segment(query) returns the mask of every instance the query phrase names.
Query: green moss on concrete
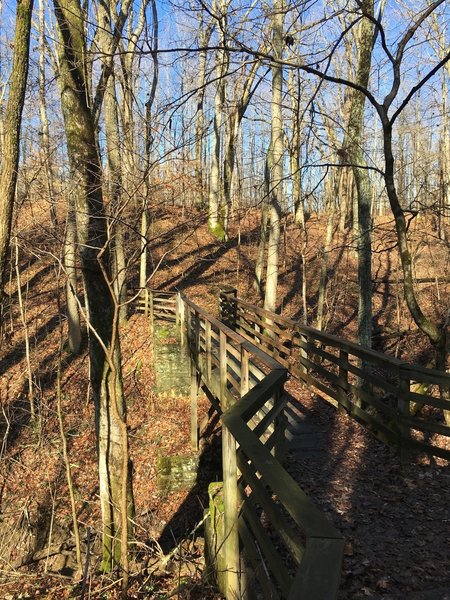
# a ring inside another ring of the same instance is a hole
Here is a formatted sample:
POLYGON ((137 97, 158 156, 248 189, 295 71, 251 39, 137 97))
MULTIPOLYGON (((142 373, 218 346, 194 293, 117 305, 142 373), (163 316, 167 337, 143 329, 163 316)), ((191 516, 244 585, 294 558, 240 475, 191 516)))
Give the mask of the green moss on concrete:
POLYGON ((158 489, 161 493, 165 493, 192 488, 195 484, 197 480, 199 461, 198 455, 193 455, 183 456, 176 455, 172 456, 159 456, 157 460, 157 485, 158 489))
POLYGON ((217 223, 217 224, 213 226, 211 224, 209 227, 211 234, 215 236, 218 240, 222 242, 226 241, 227 237, 226 233, 221 223, 217 223))

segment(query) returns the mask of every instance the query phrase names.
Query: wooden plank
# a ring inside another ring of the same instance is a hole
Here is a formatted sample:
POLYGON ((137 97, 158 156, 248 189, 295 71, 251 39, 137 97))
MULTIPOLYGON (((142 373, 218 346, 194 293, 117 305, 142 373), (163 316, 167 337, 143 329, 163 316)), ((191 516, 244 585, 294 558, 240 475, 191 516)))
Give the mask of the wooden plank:
MULTIPOLYGON (((301 342, 298 347, 305 349, 311 354, 315 354, 333 363, 345 372, 355 374, 359 379, 364 379, 383 389, 389 393, 396 395, 398 392, 398 386, 388 381, 384 378, 363 370, 356 365, 345 359, 342 356, 338 357, 318 347, 312 342, 305 343, 301 342)), ((345 350, 341 350, 342 355, 349 355, 345 350)), ((399 372, 391 369, 391 373, 395 374, 399 372)), ((315 361, 313 364, 316 365, 315 361)))
MULTIPOLYGON (((250 508, 246 502, 244 502, 243 511, 243 515, 249 530, 257 544, 258 551, 263 561, 266 572, 266 577, 271 581, 270 573, 274 581, 276 581, 282 593, 281 597, 285 597, 289 591, 290 585, 292 578, 283 563, 267 532, 263 527, 256 514, 254 507, 250 508)), ((272 582, 272 592, 276 589, 272 582)))
POLYGON ((400 416, 400 422, 405 424, 415 430, 427 432, 432 433, 436 433, 445 436, 450 437, 450 426, 445 425, 431 421, 427 421, 413 416, 400 416))
MULTIPOLYGON (((244 520, 243 516, 241 514, 239 521, 239 533, 243 543, 245 552, 254 570, 254 581, 249 578, 248 583, 249 586, 261 586, 261 590, 265 598, 269 600, 279 600, 280 598, 268 573, 259 546, 250 532, 247 525, 244 520)), ((245 594, 246 590, 240 590, 245 594)))
POLYGON ((284 409, 286 405, 288 399, 275 403, 273 407, 267 412, 261 420, 252 431, 259 437, 263 434, 272 423, 274 423, 278 416, 284 409))
POLYGON ((253 347, 252 354, 260 359, 265 365, 269 367, 273 370, 278 369, 283 369, 284 365, 280 361, 275 359, 270 353, 265 344, 263 344, 257 340, 252 339, 244 332, 240 330, 241 336, 245 339, 246 343, 253 347))
POLYGON ((282 340, 288 342, 291 340, 292 327, 281 326, 277 326, 276 317, 275 319, 273 314, 270 322, 265 321, 265 320, 254 313, 249 313, 242 310, 238 307, 237 315, 240 322, 245 321, 250 327, 257 325, 261 329, 268 329, 274 333, 282 340))
POLYGON ((240 391, 241 397, 246 395, 250 388, 250 384, 249 361, 249 352, 245 349, 241 347, 240 350, 241 355, 240 359, 241 363, 241 386, 240 391))
POLYGON ((336 540, 309 539, 306 544, 305 553, 299 570, 296 575, 287 600, 297 600, 301 599, 314 600, 332 600, 337 598, 344 550, 344 539, 336 540))
POLYGON ((277 491, 278 498, 286 508, 290 515, 307 536, 341 539, 341 536, 318 509, 314 505, 303 491, 270 453, 242 420, 232 409, 222 414, 222 420, 234 436, 238 440, 243 452, 250 458, 254 465, 270 488, 277 491))
POLYGON ((242 491, 245 487, 245 484, 249 485, 252 491, 250 495, 244 499, 244 506, 249 507, 250 504, 255 512, 257 503, 264 510, 270 523, 274 531, 278 533, 295 564, 300 565, 304 550, 303 546, 298 535, 296 535, 292 525, 286 518, 281 511, 280 506, 275 503, 270 493, 266 488, 264 480, 257 477, 252 466, 243 452, 240 449, 237 454, 238 466, 244 476, 244 480, 242 484, 242 491))
POLYGON ((430 455, 436 456, 442 458, 446 460, 450 460, 450 450, 434 445, 424 442, 417 440, 412 439, 404 441, 405 447, 409 448, 419 453, 424 453, 430 455))
POLYGON ((241 321, 239 321, 237 327, 237 331, 241 332, 245 332, 250 339, 254 336, 258 338, 260 344, 264 344, 265 351, 269 354, 273 356, 273 351, 268 347, 276 348, 287 356, 290 356, 291 349, 285 346, 281 343, 277 343, 276 338, 271 338, 266 335, 262 332, 255 331, 252 327, 241 321))
POLYGON ((199 432, 198 423, 198 399, 199 377, 196 369, 195 362, 191 359, 191 377, 190 375, 191 381, 191 449, 196 452, 198 449, 198 430, 199 432))
POLYGON ((211 375, 212 365, 211 359, 212 353, 211 326, 209 321, 205 321, 205 340, 206 362, 206 368, 208 379, 211 375))
POLYGON ((450 410, 450 400, 443 400, 439 398, 434 397, 427 394, 421 394, 411 391, 403 396, 411 402, 418 403, 425 406, 431 406, 436 408, 440 408, 444 410, 450 410))
POLYGON ((352 416, 356 416, 379 431, 382 432, 391 443, 398 445, 400 441, 399 433, 391 429, 380 421, 375 417, 367 413, 362 409, 348 399, 346 399, 339 397, 335 390, 329 388, 308 374, 302 373, 299 372, 299 377, 308 384, 312 385, 331 397, 336 399, 341 405, 345 407, 352 416))
MULTIPOLYGON (((398 396, 399 392, 399 388, 398 384, 391 383, 386 379, 367 370, 364 370, 348 361, 347 363, 340 358, 336 357, 335 364, 341 368, 354 375, 359 379, 364 381, 384 390, 385 392, 394 396, 398 396)), ((315 362, 312 362, 313 368, 318 371, 324 367, 315 362)), ((336 386, 337 384, 345 389, 345 378, 343 382, 336 382, 336 386)), ((357 390, 358 388, 349 383, 348 386, 352 386, 353 390, 357 390)))
POLYGON ((219 361, 219 368, 220 386, 221 392, 223 395, 227 384, 227 361, 226 342, 227 336, 226 332, 221 330, 220 333, 219 361))
POLYGON ((216 327, 216 329, 226 334, 227 337, 233 340, 238 344, 245 346, 247 348, 265 364, 271 368, 282 368, 277 362, 272 360, 268 355, 262 352, 247 340, 246 340, 240 335, 227 327, 222 323, 193 302, 186 298, 185 299, 185 304, 192 310, 196 310, 200 316, 209 320, 212 327, 216 327), (244 344, 242 343, 244 339, 244 344))
POLYGON ((247 421, 254 416, 274 393, 277 388, 283 385, 287 377, 287 371, 281 372, 277 371, 269 374, 265 379, 258 383, 236 404, 228 411, 232 416, 234 415, 247 421))
POLYGON ((412 364, 406 364, 402 366, 402 370, 410 380, 419 383, 431 383, 442 387, 446 389, 450 389, 450 374, 433 369, 420 367, 412 364))
POLYGON ((222 457, 224 508, 224 544, 226 568, 225 576, 226 580, 227 599, 239 598, 240 557, 239 550, 239 539, 238 522, 239 508, 237 482, 236 447, 236 441, 234 436, 226 426, 222 426, 222 457))
POLYGON ((277 320, 280 322, 289 326, 295 327, 297 324, 297 322, 291 319, 282 316, 278 314, 253 305, 252 304, 238 298, 237 299, 233 299, 230 301, 237 303, 238 306, 244 307, 248 309, 252 312, 259 314, 260 316, 267 317, 273 320, 277 320))
POLYGON ((226 376, 227 380, 231 385, 234 390, 240 393, 240 382, 239 377, 235 378, 230 370, 231 369, 227 369, 227 374, 226 376))

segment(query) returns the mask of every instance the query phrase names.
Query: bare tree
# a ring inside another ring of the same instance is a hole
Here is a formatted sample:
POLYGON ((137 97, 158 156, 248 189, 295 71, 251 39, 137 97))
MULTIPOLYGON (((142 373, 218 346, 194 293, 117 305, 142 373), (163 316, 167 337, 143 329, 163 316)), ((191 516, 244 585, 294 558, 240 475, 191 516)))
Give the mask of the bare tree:
POLYGON ((86 79, 85 50, 85 24, 83 12, 78 0, 55 0, 54 7, 58 27, 61 101, 66 132, 68 154, 73 178, 76 185, 74 192, 76 208, 77 237, 88 310, 90 365, 91 382, 95 406, 98 455, 100 496, 103 524, 103 554, 102 569, 109 570, 115 562, 122 565, 125 588, 128 572, 128 518, 132 509, 131 482, 128 464, 128 443, 126 421, 126 407, 123 394, 120 347, 118 332, 118 309, 111 283, 105 208, 103 203, 101 169, 96 140, 94 116, 88 101, 88 87, 86 79))
POLYGON ((276 307, 277 293, 281 211, 283 176, 283 161, 284 139, 282 110, 283 92, 283 74, 282 57, 284 42, 284 0, 274 0, 272 10, 272 50, 275 60, 272 66, 272 90, 271 113, 272 118, 271 133, 271 154, 272 158, 271 173, 269 215, 269 233, 266 284, 264 306, 267 310, 274 311, 276 307))
MULTIPOLYGON (((372 187, 362 145, 366 96, 358 90, 354 89, 351 97, 348 126, 343 151, 345 157, 352 166, 357 191, 358 221, 358 272, 359 294, 358 321, 358 340, 361 345, 371 348, 372 342, 372 221, 371 215, 372 187)), ((355 79, 355 83, 362 87, 367 88, 369 81, 373 44, 373 35, 374 4, 373 0, 362 0, 360 4, 363 17, 359 25, 357 46, 358 50, 358 55, 355 79)))
POLYGON ((0 178, 0 303, 3 290, 5 271, 11 232, 20 148, 20 132, 23 107, 24 103, 28 72, 28 64, 31 20, 33 7, 33 0, 17 0, 14 44, 14 50, 11 79, 5 114, 5 122, 9 125, 5 128, 3 141, 0 178))
POLYGON ((230 0, 215 0, 214 9, 216 14, 219 48, 216 53, 216 64, 215 68, 216 80, 216 89, 214 99, 213 144, 213 149, 211 157, 211 164, 209 194, 209 203, 208 222, 210 231, 220 240, 225 240, 227 236, 223 212, 224 208, 223 187, 220 180, 221 174, 220 164, 222 131, 225 119, 226 81, 229 65, 229 54, 225 47, 227 42, 226 36, 227 32, 227 13, 230 0))

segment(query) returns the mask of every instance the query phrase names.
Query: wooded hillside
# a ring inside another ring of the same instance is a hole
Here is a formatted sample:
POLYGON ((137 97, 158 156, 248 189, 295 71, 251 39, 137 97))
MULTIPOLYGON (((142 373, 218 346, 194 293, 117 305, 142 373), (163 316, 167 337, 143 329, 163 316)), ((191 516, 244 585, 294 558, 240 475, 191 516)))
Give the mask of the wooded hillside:
MULTIPOLYGON (((181 399, 171 398, 163 408, 153 388, 152 331, 147 318, 135 315, 136 301, 150 289, 184 292, 192 301, 216 314, 218 292, 226 285, 237 289, 239 297, 263 308, 405 361, 447 373, 449 368, 450 282, 450 144, 448 90, 450 71, 449 8, 444 0, 414 3, 361 1, 248 3, 230 0, 172 2, 161 0, 102 2, 13 0, 0 4, 0 348, 1 356, 0 413, 0 566, 7 586, 19 573, 49 572, 78 581, 73 593, 86 598, 88 578, 97 591, 117 581, 123 598, 175 589, 167 573, 142 573, 149 547, 171 537, 148 517, 150 510, 169 523, 174 511, 181 514, 178 534, 202 516, 188 493, 185 524, 177 497, 150 509, 159 448, 175 446, 180 454, 189 444, 188 409, 181 399)), ((201 564, 188 574, 194 597, 217 593, 201 580, 201 564)), ((440 426, 450 425, 449 389, 439 384, 440 426)), ((68 579, 62 579, 54 598, 70 594, 68 579)), ((189 550, 193 565, 204 551, 193 543, 189 550)), ((426 394, 432 384, 414 387, 413 393, 426 394)))

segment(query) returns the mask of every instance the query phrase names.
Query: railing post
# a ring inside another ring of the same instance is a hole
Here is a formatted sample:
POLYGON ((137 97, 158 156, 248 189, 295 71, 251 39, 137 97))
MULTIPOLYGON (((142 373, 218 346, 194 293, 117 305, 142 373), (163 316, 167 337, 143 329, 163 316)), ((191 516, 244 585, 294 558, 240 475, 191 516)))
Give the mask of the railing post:
MULTIPOLYGON (((222 422, 222 452, 223 474, 224 508, 224 543, 226 570, 225 576, 226 584, 226 600, 236 600, 240 598, 240 563, 238 521, 239 514, 237 478, 236 441, 226 426, 222 422)), ((226 394, 227 384, 227 335, 220 330, 219 339, 219 364, 221 405, 223 413, 231 407, 230 397, 226 394)))
POLYGON ((175 321, 176 331, 179 336, 180 334, 180 313, 179 306, 180 296, 178 292, 176 296, 175 311, 175 321))
POLYGON ((206 363, 206 371, 208 382, 211 380, 212 370, 212 347, 211 328, 211 324, 209 320, 205 320, 205 341, 206 363))
POLYGON ((149 298, 149 292, 148 288, 144 288, 143 292, 144 304, 144 314, 147 318, 148 314, 149 298))
MULTIPOLYGON (((276 418, 274 425, 275 431, 275 438, 274 455, 280 464, 283 464, 286 454, 286 437, 287 419, 284 408, 283 409, 276 418)), ((277 391, 274 396, 274 402, 275 404, 283 401, 284 389, 284 383, 277 391)))
POLYGON ((148 305, 150 323, 150 327, 152 334, 154 331, 154 296, 153 291, 146 289, 146 315, 147 313, 147 307, 148 305))
POLYGON ((407 462, 409 459, 410 452, 405 442, 409 440, 411 436, 410 426, 406 423, 402 423, 402 417, 410 417, 410 404, 408 396, 410 389, 411 382, 408 376, 402 372, 402 368, 400 367, 398 372, 399 380, 399 386, 398 391, 397 404, 399 423, 398 423, 400 435, 400 454, 402 462, 407 462))
MULTIPOLYGON (((300 347, 300 357, 306 359, 308 358, 307 350, 302 347, 300 347)), ((308 336, 300 333, 299 337, 301 342, 306 345, 308 342, 308 336)), ((300 372, 307 374, 308 371, 307 366, 300 363, 300 372)))
POLYGON ((191 373, 191 450, 198 451, 198 395, 199 383, 198 360, 200 327, 199 322, 199 316, 196 312, 194 315, 193 332, 193 339, 191 345, 191 357, 190 361, 191 373))
POLYGON ((237 289, 232 287, 227 286, 227 287, 220 290, 219 295, 219 308, 220 318, 224 324, 232 329, 236 329, 237 311, 237 305, 236 301, 237 297, 237 289))
POLYGON ((227 351, 226 347, 227 343, 227 337, 225 333, 220 329, 219 338, 219 366, 220 388, 220 399, 222 411, 224 411, 225 401, 225 393, 227 386, 227 351))
POLYGON ((249 352, 245 348, 241 346, 241 372, 240 393, 241 397, 245 396, 249 390, 249 352))
MULTIPOLYGON (((338 404, 338 410, 341 412, 347 412, 346 408, 343 405, 340 400, 341 397, 347 399, 348 381, 348 368, 340 364, 338 373, 339 377, 342 381, 342 386, 338 390, 339 399, 338 404)), ((339 360, 345 363, 348 363, 348 358, 349 356, 347 351, 340 349, 339 352, 339 360)))
POLYGON ((224 544, 226 567, 226 596, 227 600, 237 600, 240 596, 239 586, 240 562, 239 546, 238 523, 238 515, 239 511, 238 500, 237 474, 236 457, 236 441, 225 425, 222 425, 222 446, 223 468, 224 502, 224 530, 225 539, 224 544))
POLYGON ((186 344, 186 331, 185 308, 185 304, 183 298, 179 292, 177 296, 178 306, 179 321, 180 335, 180 343, 183 348, 186 344))

